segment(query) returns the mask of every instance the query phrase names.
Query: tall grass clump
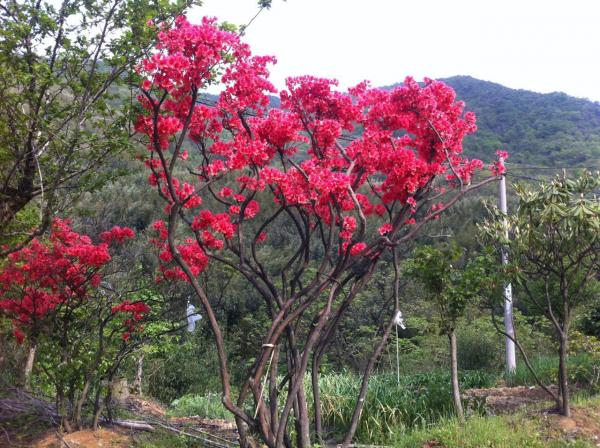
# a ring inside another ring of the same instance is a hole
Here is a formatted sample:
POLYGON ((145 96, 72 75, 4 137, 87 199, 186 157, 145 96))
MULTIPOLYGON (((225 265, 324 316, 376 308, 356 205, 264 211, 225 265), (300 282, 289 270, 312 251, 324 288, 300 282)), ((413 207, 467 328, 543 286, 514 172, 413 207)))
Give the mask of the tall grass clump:
MULTIPOLYGON (((395 374, 382 374, 373 376, 370 381, 365 403, 356 437, 357 441, 375 443, 386 441, 397 430, 423 426, 451 416, 453 412, 450 377, 449 373, 438 371, 401 377, 399 384, 395 374)), ((321 376, 320 383, 322 403, 323 425, 333 435, 349 426, 361 381, 361 377, 353 374, 330 374, 321 376)), ((481 371, 465 371, 460 373, 460 381, 462 389, 490 387, 495 379, 492 375, 481 371)))
MULTIPOLYGON (((572 355, 568 358, 569 378, 569 382, 580 388, 588 389, 593 392, 597 392, 599 388, 600 378, 600 374, 596 358, 586 353, 581 353, 572 355)), ((542 356, 530 359, 533 368, 540 380, 546 384, 556 384, 558 369, 558 356, 542 356)), ((537 384, 532 374, 522 361, 516 365, 518 366, 513 374, 505 374, 506 381, 509 386, 533 386, 537 384)))
POLYGON ((217 393, 209 393, 204 395, 186 395, 173 401, 169 410, 169 415, 178 417, 185 416, 198 416, 203 418, 218 419, 224 419, 233 421, 233 416, 223 405, 221 401, 221 395, 217 393))
POLYGON ((451 448, 512 448, 517 447, 540 448, 549 448, 548 442, 542 439, 534 422, 528 421, 519 416, 518 421, 515 416, 503 417, 488 417, 474 416, 462 425, 456 418, 442 419, 432 427, 420 428, 407 432, 397 432, 391 439, 395 448, 408 448, 432 446, 451 448))

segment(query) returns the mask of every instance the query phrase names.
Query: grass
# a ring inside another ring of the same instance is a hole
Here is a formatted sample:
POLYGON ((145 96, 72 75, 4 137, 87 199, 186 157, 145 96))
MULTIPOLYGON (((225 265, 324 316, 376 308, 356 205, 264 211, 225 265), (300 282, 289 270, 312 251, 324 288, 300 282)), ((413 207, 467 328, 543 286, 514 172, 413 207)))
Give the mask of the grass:
MULTIPOLYGON (((572 433, 569 437, 555 424, 559 416, 549 419, 538 413, 530 413, 520 412, 512 415, 502 416, 471 416, 463 426, 454 418, 440 420, 436 424, 406 432, 400 427, 390 442, 397 448, 430 447, 459 448, 511 448, 516 447, 539 448, 592 448, 597 446, 595 441, 592 441, 581 435, 576 438, 572 433)), ((600 396, 588 397, 580 395, 574 397, 573 404, 582 411, 587 411, 592 413, 600 411, 600 396)))
MULTIPOLYGON (((428 373, 402 376, 399 384, 394 374, 384 374, 373 376, 370 381, 361 419, 356 435, 358 442, 383 443, 400 427, 406 429, 426 425, 451 416, 453 412, 449 372, 437 371, 428 373)), ((324 375, 320 380, 322 404, 323 424, 333 433, 349 426, 360 384, 360 376, 348 374, 324 375)), ((467 371, 460 374, 461 388, 490 387, 495 379, 492 375, 479 371, 467 371)))
MULTIPOLYGON (((395 374, 381 374, 373 376, 370 381, 362 415, 355 438, 358 443, 389 443, 391 439, 399 442, 401 446, 422 446, 418 445, 402 445, 404 438, 412 440, 432 431, 435 439, 454 441, 455 445, 444 442, 449 446, 459 446, 468 428, 477 444, 463 446, 529 446, 536 447, 536 438, 534 430, 515 431, 512 420, 498 417, 483 418, 474 414, 466 426, 461 428, 453 419, 453 411, 449 373, 443 370, 433 372, 401 376, 399 384, 395 374), (495 434, 499 437, 499 444, 484 445, 486 437, 495 434)), ((322 375, 320 382, 323 424, 330 437, 338 435, 349 426, 361 380, 360 376, 348 373, 322 375)), ((173 416, 187 416, 196 415, 206 418, 233 419, 223 406, 219 394, 211 393, 206 395, 188 395, 174 401, 169 412, 173 416)), ((481 371, 464 371, 459 373, 461 389, 493 387, 498 379, 497 375, 481 371)), ((545 382, 552 383, 556 373, 556 357, 540 357, 532 360, 534 367, 545 382)), ((572 356, 570 362, 573 383, 582 383, 590 359, 580 356, 572 356)), ((534 385, 533 378, 522 362, 518 365, 517 372, 506 381, 510 385, 534 385)), ((313 413, 310 383, 307 377, 306 385, 309 404, 309 413, 313 413)), ((470 412, 478 415, 478 408, 470 412)))
POLYGON ((183 435, 178 435, 168 431, 160 429, 150 432, 141 432, 136 434, 130 446, 133 448, 200 448, 204 446, 199 441, 191 439, 183 435))
POLYGON ((186 395, 172 402, 168 415, 176 417, 191 416, 198 416, 203 418, 233 420, 232 414, 226 410, 222 403, 220 394, 216 393, 209 393, 205 395, 186 395))
MULTIPOLYGON (((598 389, 598 367, 593 357, 586 353, 569 356, 568 363, 569 380, 571 385, 577 384, 579 386, 591 390, 598 389)), ((556 384, 558 364, 558 356, 540 356, 530 360, 534 370, 543 383, 547 384, 556 384)), ((534 378, 523 362, 519 362, 515 373, 505 377, 508 386, 531 386, 536 385, 534 378)))
MULTIPOLYGON (((384 441, 400 426, 407 428, 425 425, 453 415, 449 372, 441 371, 402 376, 399 384, 395 374, 382 374, 373 376, 370 381, 362 416, 356 435, 358 441, 384 441)), ((349 425, 361 382, 361 377, 350 373, 323 375, 320 380, 323 422, 325 428, 332 434, 342 431, 349 425)), ((210 393, 205 395, 188 395, 174 401, 169 410, 169 416, 188 416, 195 415, 206 418, 215 418, 232 420, 231 414, 223 407, 219 394, 210 393)), ((479 371, 461 372, 460 380, 462 388, 487 387, 492 385, 495 378, 490 374, 479 371)), ((313 413, 310 382, 307 376, 306 386, 309 403, 309 412, 313 413)))
POLYGON ((434 426, 406 432, 399 430, 393 439, 394 446, 399 448, 420 447, 425 446, 427 442, 432 446, 441 446, 449 448, 474 448, 486 447, 503 448, 522 447, 541 448, 545 446, 535 425, 529 421, 524 421, 498 417, 492 417, 473 416, 462 426, 456 419, 442 419, 434 426))

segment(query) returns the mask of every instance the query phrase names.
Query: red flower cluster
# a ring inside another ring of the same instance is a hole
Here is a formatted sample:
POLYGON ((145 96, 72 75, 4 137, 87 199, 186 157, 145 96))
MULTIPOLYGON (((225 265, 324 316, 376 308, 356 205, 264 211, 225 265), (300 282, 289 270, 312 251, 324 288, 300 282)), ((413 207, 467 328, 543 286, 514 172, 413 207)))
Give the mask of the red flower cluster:
MULTIPOLYGON (((469 183, 474 172, 483 168, 483 162, 462 157, 462 140, 476 129, 474 113, 464 112, 464 104, 456 100, 454 91, 442 82, 426 79, 422 85, 407 77, 403 85, 388 90, 372 88, 365 82, 346 92, 336 91, 337 81, 306 76, 287 79, 287 90, 280 93, 281 109, 268 110, 268 94, 274 92, 266 68, 275 58, 252 56, 247 45, 240 42, 238 35, 219 29, 214 19, 203 19, 200 25, 192 25, 184 18, 179 18, 171 30, 159 24, 157 51, 140 65, 140 74, 146 78, 142 85, 144 93, 139 99, 146 112, 138 120, 137 131, 146 135, 149 142, 150 160, 147 164, 153 171, 150 181, 172 205, 178 201, 180 208, 190 208, 178 180, 173 178, 172 187, 167 187, 166 171, 173 177, 172 165, 165 150, 181 140, 182 131, 198 144, 201 163, 189 169, 197 178, 196 192, 191 184, 184 184, 186 194, 199 197, 194 206, 200 206, 200 186, 217 182, 230 172, 238 183, 215 190, 215 197, 226 212, 203 210, 190 220, 197 239, 184 247, 189 259, 192 252, 205 262, 205 248, 217 249, 223 246, 213 233, 220 233, 227 239, 233 236, 237 225, 259 213, 260 206, 255 197, 257 191, 270 191, 276 203, 299 207, 329 225, 333 221, 338 229, 341 247, 352 255, 362 254, 368 247, 356 233, 356 218, 360 215, 373 218, 386 217, 379 227, 379 234, 384 235, 416 222, 415 218, 395 219, 392 212, 415 214, 419 209, 416 193, 438 179, 450 188, 469 183), (213 109, 196 101, 198 92, 209 84, 219 82, 225 87, 213 109), (361 135, 347 144, 345 136, 358 127, 361 135), (307 154, 300 157, 297 153, 300 146, 308 146, 307 154), (173 187, 179 197, 173 197, 173 187)), ((501 165, 494 165, 494 174, 500 173, 501 165)), ((161 257, 166 262, 172 258, 167 254, 161 257)))
POLYGON ((23 330, 34 326, 41 321, 60 304, 71 300, 87 298, 90 290, 99 285, 101 280, 100 269, 111 260, 107 242, 121 242, 134 236, 133 231, 128 228, 115 227, 110 231, 102 234, 103 243, 97 244, 92 243, 91 239, 72 230, 69 221, 54 219, 51 228, 51 232, 47 241, 33 240, 30 245, 10 255, 0 271, 0 310, 12 318, 15 329, 15 337, 21 342, 24 337, 23 330))
POLYGON ((500 176, 506 172, 506 168, 504 163, 508 157, 508 153, 506 151, 498 150, 497 149, 496 153, 498 160, 491 164, 489 168, 494 176, 500 176))
POLYGON ((114 306, 111 310, 113 314, 119 313, 128 314, 131 316, 125 320, 123 324, 126 330, 122 335, 122 339, 126 341, 130 339, 132 333, 137 332, 142 332, 144 328, 143 326, 139 324, 144 315, 150 311, 150 307, 146 304, 142 302, 131 302, 125 299, 121 304, 114 306))
POLYGON ((100 237, 102 241, 108 244, 117 243, 122 244, 128 239, 134 238, 135 234, 132 229, 126 227, 114 226, 111 230, 101 233, 100 237))

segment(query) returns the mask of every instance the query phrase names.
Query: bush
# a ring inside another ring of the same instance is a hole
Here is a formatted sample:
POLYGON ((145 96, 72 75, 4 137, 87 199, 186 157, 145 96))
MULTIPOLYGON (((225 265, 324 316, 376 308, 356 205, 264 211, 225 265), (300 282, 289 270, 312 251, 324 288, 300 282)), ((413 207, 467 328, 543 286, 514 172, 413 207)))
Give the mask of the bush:
POLYGON ((457 332, 458 363, 461 370, 494 370, 500 367, 503 361, 503 341, 501 336, 497 332, 493 326, 489 317, 480 317, 467 324, 462 324, 457 332))
POLYGON ((187 395, 202 395, 214 390, 218 390, 220 386, 216 351, 211 341, 197 331, 191 334, 186 334, 180 338, 174 338, 156 347, 146 356, 144 369, 149 372, 144 378, 144 390, 152 397, 157 399, 164 403, 169 403, 175 399, 187 395))

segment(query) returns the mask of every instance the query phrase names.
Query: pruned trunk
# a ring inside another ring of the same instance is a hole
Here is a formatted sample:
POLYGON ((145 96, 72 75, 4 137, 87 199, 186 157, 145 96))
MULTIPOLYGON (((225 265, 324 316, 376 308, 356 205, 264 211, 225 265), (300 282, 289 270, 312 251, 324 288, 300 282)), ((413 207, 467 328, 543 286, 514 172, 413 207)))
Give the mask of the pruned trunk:
POLYGON ((64 430, 68 433, 73 432, 73 428, 70 420, 68 416, 68 412, 65 404, 65 400, 64 391, 61 389, 57 391, 56 398, 56 405, 58 414, 61 416, 61 425, 64 430))
POLYGON ((153 431, 156 429, 151 425, 144 421, 122 420, 116 419, 111 422, 114 426, 115 425, 129 429, 149 431, 153 431))
POLYGON ((87 395, 91 384, 91 374, 87 378, 80 396, 75 405, 74 414, 74 419, 75 425, 79 431, 82 429, 82 409, 84 404, 87 399, 87 395))
POLYGON ((101 411, 102 410, 100 401, 101 397, 101 392, 102 388, 101 387, 97 387, 94 399, 93 418, 92 427, 95 432, 98 428, 99 423, 100 419, 101 411))
POLYGON ((464 423, 465 419, 460 394, 460 390, 458 376, 457 353, 457 344, 455 330, 451 329, 448 334, 450 346, 451 370, 451 378, 452 388, 453 404, 458 418, 461 423, 464 423))

